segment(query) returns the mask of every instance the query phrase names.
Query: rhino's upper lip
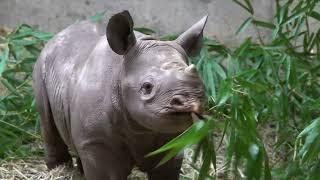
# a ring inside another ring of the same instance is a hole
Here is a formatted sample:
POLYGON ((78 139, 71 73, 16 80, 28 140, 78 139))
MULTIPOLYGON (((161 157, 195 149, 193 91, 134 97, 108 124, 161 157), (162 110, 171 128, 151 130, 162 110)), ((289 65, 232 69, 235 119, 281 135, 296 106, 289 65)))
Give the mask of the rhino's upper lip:
POLYGON ((181 115, 188 115, 192 113, 190 112, 177 111, 173 111, 167 114, 172 115, 176 115, 180 116, 181 115))
POLYGON ((169 114, 175 117, 183 117, 187 119, 185 120, 188 120, 194 123, 196 123, 203 119, 203 116, 202 115, 195 112, 189 111, 179 112, 180 111, 176 112, 172 112, 169 114))
POLYGON ((174 111, 169 111, 168 113, 169 115, 182 116, 191 116, 191 114, 197 115, 196 116, 200 119, 202 119, 203 118, 201 114, 198 112, 188 110, 186 111, 178 111, 172 110, 174 111))
POLYGON ((201 120, 202 118, 202 111, 200 111, 188 108, 184 109, 179 109, 181 110, 174 109, 170 107, 165 107, 165 108, 158 112, 157 114, 161 114, 165 116, 190 116, 190 118, 192 113, 199 117, 201 120))

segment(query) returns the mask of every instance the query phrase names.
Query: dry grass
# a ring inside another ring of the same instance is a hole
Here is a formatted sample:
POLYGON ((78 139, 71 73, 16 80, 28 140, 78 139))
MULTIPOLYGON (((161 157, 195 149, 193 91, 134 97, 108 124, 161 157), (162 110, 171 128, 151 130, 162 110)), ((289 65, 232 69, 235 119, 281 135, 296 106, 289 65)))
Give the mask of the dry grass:
MULTIPOLYGON (((0 180, 73 180, 71 179, 78 180, 84 180, 77 168, 71 168, 67 166, 60 166, 50 171, 48 171, 44 161, 42 157, 34 157, 26 159, 14 159, 10 160, 2 161, 0 165, 0 180)), ((193 149, 186 149, 185 153, 186 157, 184 160, 183 166, 181 170, 182 172, 180 176, 189 179, 193 179, 196 177, 197 171, 193 169, 190 165, 192 161, 191 157, 193 153, 193 149)), ((143 180, 147 179, 145 173, 141 172, 135 168, 127 179, 132 180, 143 180)), ((197 161, 196 165, 198 166, 202 163, 198 162, 197 161)), ((218 158, 218 160, 223 158, 222 157, 218 158)))
POLYGON ((81 179, 81 175, 79 173, 76 169, 72 169, 65 166, 60 166, 50 171, 47 171, 47 168, 43 160, 37 157, 28 159, 20 160, 11 160, 3 162, 0 167, 0 179, 2 180, 6 179, 11 180, 54 180, 73 179, 77 179, 75 180, 81 179))
MULTIPOLYGON (((73 180, 84 180, 77 168, 71 168, 67 166, 60 166, 50 171, 47 170, 43 157, 36 157, 38 156, 25 159, 8 159, 4 161, 0 161, 0 180, 73 180)), ((273 147, 276 137, 274 128, 268 126, 260 127, 262 136, 264 140, 267 151, 270 158, 270 164, 275 165, 281 162, 284 156, 278 153, 274 153, 273 147)), ((185 156, 181 170, 181 174, 180 175, 181 179, 186 179, 191 180, 196 179, 198 173, 197 169, 201 166, 201 162, 199 159, 194 165, 192 162, 192 158, 194 151, 192 148, 187 148, 185 151, 185 156)), ((224 156, 226 149, 225 145, 225 141, 223 141, 222 146, 218 149, 217 154, 217 168, 216 172, 212 166, 209 175, 216 175, 218 179, 233 179, 231 173, 232 169, 228 169, 226 165, 224 156)), ((147 178, 145 174, 135 168, 127 179, 132 180, 146 180, 147 178)), ((217 147, 222 135, 221 136, 221 132, 215 132, 216 146, 217 147)), ((243 175, 243 170, 237 168, 238 173, 243 175)), ((41 148, 41 145, 37 147, 41 148)))

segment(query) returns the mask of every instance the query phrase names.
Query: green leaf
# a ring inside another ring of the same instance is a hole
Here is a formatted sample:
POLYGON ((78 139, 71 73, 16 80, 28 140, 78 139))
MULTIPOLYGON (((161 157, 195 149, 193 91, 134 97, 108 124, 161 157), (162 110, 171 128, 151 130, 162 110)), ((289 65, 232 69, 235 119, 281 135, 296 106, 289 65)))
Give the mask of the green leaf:
POLYGON ((204 138, 213 127, 213 123, 211 121, 203 122, 205 121, 200 121, 194 124, 184 132, 172 140, 167 143, 157 150, 150 153, 145 156, 148 157, 167 151, 171 149, 179 149, 181 150, 187 146, 198 143, 199 142, 204 138))
POLYGON ((302 138, 302 137, 306 136, 304 144, 302 148, 299 152, 299 156, 303 157, 302 158, 302 161, 303 163, 308 161, 312 159, 313 158, 317 158, 317 156, 320 152, 320 117, 316 119, 308 126, 298 135, 298 138, 302 138))
POLYGON ((9 58, 9 46, 7 45, 5 45, 5 51, 3 55, 1 56, 0 69, 0 76, 1 78, 2 74, 4 71, 6 67, 8 58, 9 58))
POLYGON ((37 40, 34 40, 36 39, 32 40, 16 39, 12 39, 14 40, 10 40, 10 44, 12 44, 14 46, 18 45, 19 46, 24 46, 35 45, 39 43, 41 41, 37 40))
POLYGON ((247 6, 237 0, 232 0, 239 5, 244 9, 249 12, 249 13, 253 15, 253 14, 254 13, 251 5, 250 2, 248 6, 248 1, 247 0, 245 1, 247 5, 247 6))
POLYGON ((12 93, 20 97, 22 96, 18 93, 17 92, 14 86, 11 85, 7 80, 0 77, 0 82, 12 93))
POLYGON ((33 31, 31 34, 31 35, 44 41, 46 41, 50 40, 53 36, 53 35, 54 34, 45 32, 37 31, 33 31))
POLYGON ((289 17, 284 21, 280 24, 283 25, 281 26, 286 25, 293 22, 294 21, 304 15, 305 15, 305 9, 303 9, 298 12, 294 14, 289 17))
POLYGON ((227 77, 226 72, 224 70, 221 66, 221 65, 214 61, 213 62, 212 64, 213 68, 214 72, 216 72, 224 81, 227 77))
POLYGON ((247 5, 248 9, 250 10, 251 14, 254 14, 254 10, 252 5, 250 1, 251 0, 244 0, 247 5))
POLYGON ((309 16, 312 17, 317 20, 320 21, 320 13, 316 12, 317 11, 313 11, 311 12, 310 12, 309 16))
POLYGON ((258 26, 270 29, 272 30, 276 28, 276 26, 275 25, 271 23, 258 20, 255 19, 251 22, 254 24, 257 26, 258 26))
POLYGON ((269 164, 268 154, 266 153, 266 149, 264 153, 265 154, 264 161, 264 174, 265 180, 270 180, 272 179, 271 176, 272 178, 269 164))
POLYGON ((221 106, 225 104, 228 99, 232 96, 232 84, 230 80, 225 80, 227 81, 222 82, 221 88, 220 88, 218 96, 217 105, 217 106, 221 106))
POLYGON ((178 36, 178 34, 172 34, 168 35, 165 35, 161 37, 160 36, 160 40, 165 41, 170 41, 175 40, 178 36))
POLYGON ((257 74, 259 72, 255 69, 250 69, 252 70, 248 70, 241 73, 235 76, 235 78, 243 78, 249 80, 257 74))
POLYGON ((279 23, 280 25, 287 16, 288 12, 288 6, 286 5, 282 6, 277 12, 278 18, 277 16, 278 21, 278 25, 279 23))
POLYGON ((320 42, 320 28, 317 33, 318 34, 311 33, 310 37, 309 38, 309 42, 307 50, 307 52, 311 52, 312 50, 313 48, 314 50, 317 41, 320 42))
POLYGON ((257 157, 260 152, 259 153, 260 149, 256 144, 251 144, 249 148, 249 153, 252 159, 257 159, 257 157))
POLYGON ((315 162, 315 164, 313 168, 311 168, 311 171, 309 180, 317 180, 319 178, 320 166, 320 161, 316 161, 318 162, 315 162))
POLYGON ((235 50, 237 51, 234 52, 234 56, 238 58, 242 56, 242 55, 246 53, 243 53, 251 46, 249 45, 253 45, 252 44, 251 38, 248 38, 244 41, 246 42, 243 42, 239 48, 235 50))
POLYGON ((142 27, 138 27, 134 28, 134 30, 142 33, 148 35, 154 34, 156 32, 153 30, 148 28, 142 27))
POLYGON ((319 126, 320 128, 320 117, 315 119, 314 119, 312 123, 305 128, 298 136, 298 138, 303 138, 301 137, 308 135, 306 134, 312 133, 313 130, 317 130, 318 128, 319 126))
POLYGON ((94 15, 95 16, 90 17, 90 20, 94 22, 98 22, 102 20, 106 14, 107 12, 107 10, 106 10, 99 12, 94 15))
POLYGON ((258 179, 261 177, 262 169, 262 163, 263 163, 261 150, 259 146, 256 144, 253 144, 249 145, 249 151, 250 159, 247 166, 248 179, 258 179))
POLYGON ((16 33, 10 34, 8 38, 11 40, 16 39, 22 39, 26 37, 30 37, 32 34, 32 30, 30 27, 30 29, 23 31, 18 32, 16 33))
POLYGON ((24 24, 19 25, 16 29, 15 27, 15 30, 8 35, 8 39, 21 39, 25 37, 30 36, 31 31, 32 33, 32 27, 30 25, 24 24))
POLYGON ((301 18, 300 21, 297 26, 294 36, 294 40, 297 41, 297 38, 302 35, 304 34, 302 33, 300 33, 303 26, 303 23, 305 19, 303 18, 301 18))
POLYGON ((289 57, 285 56, 284 55, 286 70, 286 80, 289 84, 291 69, 291 59, 289 57))
POLYGON ((53 35, 52 33, 44 32, 36 30, 29 26, 21 25, 15 33, 10 34, 8 38, 11 40, 21 40, 25 38, 35 37, 41 40, 46 41, 47 41, 53 37, 53 35))
POLYGON ((304 147, 299 154, 300 155, 302 156, 302 163, 304 163, 312 159, 316 159, 317 158, 320 151, 320 137, 319 133, 313 133, 306 137, 306 141, 304 147))
POLYGON ((173 148, 170 150, 169 151, 160 161, 156 166, 156 168, 162 165, 167 162, 178 154, 181 150, 181 148, 179 147, 177 148, 173 148))
POLYGON ((215 101, 216 99, 216 88, 214 79, 213 75, 214 76, 212 69, 212 64, 207 64, 206 68, 207 80, 206 84, 210 91, 210 95, 214 98, 215 101))
POLYGON ((208 139, 204 139, 205 143, 203 145, 203 159, 202 157, 203 162, 201 166, 198 179, 200 180, 204 180, 207 176, 210 166, 214 150, 212 147, 213 146, 209 144, 208 139))
POLYGON ((246 19, 240 26, 236 32, 235 35, 238 35, 248 28, 248 27, 251 23, 253 19, 254 18, 250 17, 246 19))
POLYGON ((221 46, 224 44, 220 44, 222 43, 218 41, 213 39, 204 38, 204 44, 207 46, 221 46))
POLYGON ((200 157, 201 150, 203 145, 204 141, 200 141, 197 145, 196 143, 196 149, 195 147, 194 153, 192 159, 192 163, 196 163, 198 158, 200 157))

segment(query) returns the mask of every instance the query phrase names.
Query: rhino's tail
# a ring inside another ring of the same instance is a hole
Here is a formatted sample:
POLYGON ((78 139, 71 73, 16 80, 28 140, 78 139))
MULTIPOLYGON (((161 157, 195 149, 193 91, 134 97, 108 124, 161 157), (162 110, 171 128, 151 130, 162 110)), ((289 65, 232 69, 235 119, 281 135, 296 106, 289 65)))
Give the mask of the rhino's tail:
POLYGON ((41 131, 44 141, 44 146, 46 154, 46 163, 48 168, 51 169, 61 164, 66 163, 72 162, 71 156, 69 154, 67 145, 65 144, 60 135, 54 122, 54 121, 47 93, 46 86, 44 80, 43 74, 41 71, 41 63, 45 62, 41 60, 41 55, 34 67, 33 77, 36 102, 38 110, 40 114, 40 119, 41 131))

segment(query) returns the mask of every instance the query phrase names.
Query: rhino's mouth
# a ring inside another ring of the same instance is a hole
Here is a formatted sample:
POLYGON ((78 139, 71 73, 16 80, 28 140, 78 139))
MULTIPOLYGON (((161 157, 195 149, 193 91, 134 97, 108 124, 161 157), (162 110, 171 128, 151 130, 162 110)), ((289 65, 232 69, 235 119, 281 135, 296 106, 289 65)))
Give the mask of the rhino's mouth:
POLYGON ((202 115, 196 112, 192 112, 188 111, 184 112, 178 111, 180 112, 170 112, 169 115, 175 117, 182 118, 186 118, 186 119, 191 121, 192 119, 193 123, 195 123, 201 120, 202 119, 203 119, 202 115))

